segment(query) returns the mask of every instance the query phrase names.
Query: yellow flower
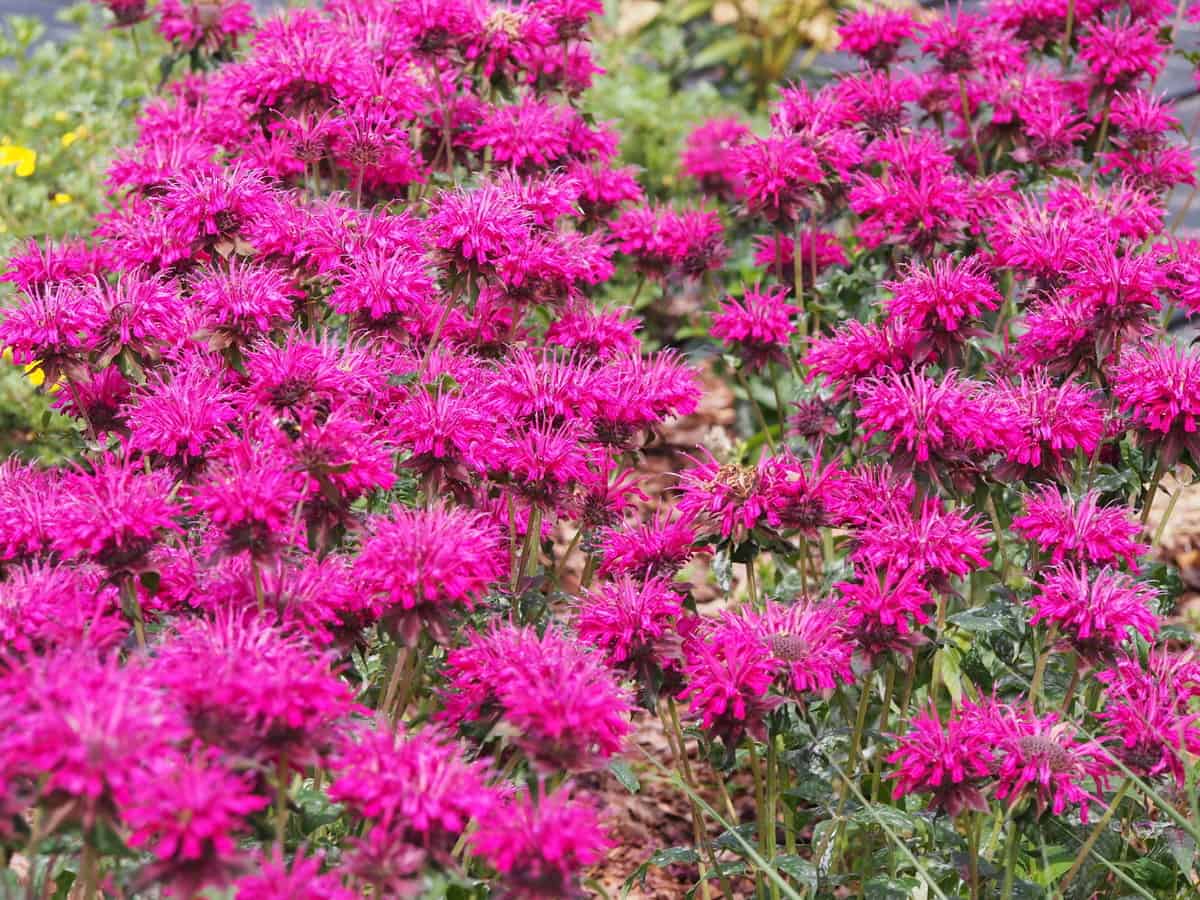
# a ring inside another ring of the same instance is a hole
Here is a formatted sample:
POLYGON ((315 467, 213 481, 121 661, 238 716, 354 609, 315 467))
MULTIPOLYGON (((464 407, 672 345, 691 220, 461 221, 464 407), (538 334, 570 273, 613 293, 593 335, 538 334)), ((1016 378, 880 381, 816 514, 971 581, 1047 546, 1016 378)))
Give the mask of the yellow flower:
POLYGON ((76 129, 68 132, 62 135, 61 139, 61 143, 64 148, 69 147, 79 139, 87 136, 88 130, 86 125, 81 125, 76 129))
POLYGON ((52 201, 53 205, 64 205, 70 203, 73 199, 71 195, 67 193, 60 192, 53 194, 52 201))
MULTIPOLYGON (((22 365, 23 371, 28 379, 35 387, 39 387, 44 383, 45 375, 38 362, 22 365)), ((0 356, 4 362, 11 365, 13 364, 12 353, 11 348, 6 348, 0 356)))
POLYGON ((15 173, 17 177, 30 177, 36 169, 37 154, 34 150, 17 145, 5 144, 0 146, 0 167, 10 166, 15 167, 15 173))
POLYGON ((60 110, 55 112, 53 117, 56 122, 62 123, 68 121, 69 117, 65 111, 60 110))

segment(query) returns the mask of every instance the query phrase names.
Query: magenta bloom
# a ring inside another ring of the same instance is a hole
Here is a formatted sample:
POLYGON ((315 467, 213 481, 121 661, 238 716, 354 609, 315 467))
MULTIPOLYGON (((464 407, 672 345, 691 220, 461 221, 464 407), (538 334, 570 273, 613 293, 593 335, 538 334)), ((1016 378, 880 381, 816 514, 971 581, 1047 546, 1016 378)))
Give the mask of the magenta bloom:
POLYGON ((231 345, 242 345, 290 320, 299 292, 284 273, 268 268, 240 262, 235 257, 224 271, 205 272, 197 276, 192 285, 192 301, 201 311, 204 323, 210 334, 209 345, 219 351, 231 345))
POLYGON ((683 614, 680 593, 667 581, 653 577, 641 582, 625 575, 590 590, 577 602, 576 626, 580 639, 594 645, 603 651, 611 664, 633 670, 637 674, 643 674, 651 666, 662 668, 660 646, 673 631, 675 623, 683 614))
POLYGON ((718 525, 721 536, 741 540, 757 525, 765 519, 769 506, 769 495, 767 489, 775 473, 776 467, 773 458, 763 455, 756 466, 746 466, 735 463, 722 464, 705 449, 708 459, 695 460, 696 465, 680 474, 680 497, 677 508, 688 518, 707 519, 718 525))
POLYGON ((169 378, 162 371, 151 374, 141 395, 127 408, 126 419, 130 432, 130 447, 185 464, 202 458, 211 444, 218 441, 236 415, 233 405, 234 394, 221 383, 220 362, 201 356, 189 360, 169 378))
POLYGON ((1065 479, 1078 451, 1090 456, 1106 435, 1106 415, 1093 390, 1078 382, 1069 380, 1056 385, 1042 369, 1035 369, 1031 374, 1022 376, 1015 382, 1002 382, 989 389, 997 406, 1007 410, 1007 428, 996 433, 998 448, 1005 456, 1004 476, 1015 479, 1032 474, 1046 473, 1060 479, 1065 479))
POLYGON ((717 196, 733 195, 740 183, 736 149, 752 136, 751 129, 739 119, 730 117, 708 119, 695 128, 687 137, 682 155, 681 166, 684 172, 696 181, 704 193, 717 196))
POLYGON ((449 509, 438 506, 427 509, 407 509, 396 505, 388 516, 371 520, 369 535, 355 564, 355 575, 387 630, 412 645, 423 628, 428 628, 441 640, 445 640, 447 615, 457 606, 469 609, 505 572, 505 557, 501 534, 482 514, 464 509, 449 509))
POLYGON ((621 751, 631 727, 626 719, 631 708, 629 695, 617 685, 613 672, 603 663, 599 653, 549 627, 541 638, 531 629, 507 626, 472 636, 467 645, 450 652, 446 667, 447 682, 444 718, 452 722, 469 722, 499 718, 512 733, 514 742, 541 768, 586 771, 598 768, 621 751))
POLYGON ((671 577, 695 555, 696 530, 688 519, 673 519, 660 509, 649 523, 628 524, 605 530, 601 538, 601 573, 606 575, 627 574, 640 578, 671 577))
POLYGON ((1036 595, 1029 601, 1034 611, 1030 625, 1045 621, 1055 624, 1084 653, 1110 653, 1129 639, 1131 629, 1149 641, 1158 633, 1158 619, 1152 608, 1158 592, 1148 584, 1140 583, 1123 573, 1107 568, 1092 572, 1068 563, 1044 574, 1036 595))
POLYGON ((765 716, 783 702, 782 698, 771 694, 770 690, 782 666, 781 662, 768 653, 759 637, 744 631, 719 634, 715 628, 694 636, 684 644, 684 688, 678 698, 689 701, 689 713, 701 719, 702 726, 724 742, 727 752, 731 754, 746 733, 758 739, 765 739, 765 716))
POLYGON ((75 285, 57 285, 20 298, 18 305, 6 311, 0 323, 0 347, 11 349, 13 361, 22 365, 37 364, 45 372, 47 381, 53 383, 65 372, 70 378, 81 368, 88 353, 97 345, 106 315, 96 296, 75 285))
POLYGON ((146 770, 140 773, 130 801, 122 809, 123 820, 133 829, 128 844, 148 849, 157 860, 149 866, 145 876, 164 885, 168 891, 188 898, 207 886, 226 884, 234 874, 241 856, 236 839, 249 830, 248 815, 266 807, 270 800, 253 792, 252 780, 246 774, 236 774, 221 762, 214 751, 199 751, 190 758, 177 754, 147 760, 146 770))
POLYGON ((251 30, 255 24, 253 6, 245 0, 205 0, 201 2, 189 2, 185 0, 161 0, 159 30, 168 41, 178 43, 185 51, 200 47, 213 54, 226 43, 251 30))
POLYGON ((348 806, 355 814, 388 831, 392 838, 424 849, 440 859, 448 860, 453 846, 472 820, 483 821, 494 811, 498 796, 487 785, 487 769, 481 762, 468 762, 460 745, 432 729, 411 733, 382 721, 372 728, 360 728, 343 742, 331 764, 335 776, 330 788, 330 798, 348 806))
POLYGON ((739 644, 749 639, 757 640, 775 664, 781 690, 796 695, 833 690, 840 684, 849 684, 855 681, 851 663, 855 647, 845 627, 843 610, 833 605, 797 598, 793 603, 785 604, 768 601, 761 612, 745 607, 735 612, 725 610, 712 630, 711 639, 714 644, 732 643, 739 644))
POLYGON ((902 568, 911 568, 934 588, 945 588, 952 577, 964 578, 974 569, 987 567, 986 551, 991 535, 977 517, 970 516, 961 508, 947 508, 937 497, 927 497, 921 504, 916 515, 911 508, 887 505, 870 513, 857 533, 852 558, 877 568, 894 564, 902 568))
POLYGON ((928 354, 928 348, 922 351, 923 335, 904 320, 892 320, 881 323, 864 324, 855 320, 848 320, 829 334, 812 338, 805 359, 811 377, 822 376, 834 388, 835 396, 840 397, 857 388, 858 383, 866 378, 882 377, 894 372, 902 372, 922 362, 928 354))
POLYGON ((1038 718, 1024 708, 995 704, 989 709, 988 721, 978 739, 991 745, 1000 760, 995 772, 996 786, 995 797, 1014 806, 1026 795, 1032 794, 1038 812, 1042 813, 1049 807, 1054 815, 1060 815, 1070 806, 1079 806, 1082 822, 1088 822, 1089 805, 1097 799, 1093 791, 1104 790, 1112 769, 1111 756, 1095 741, 1078 738, 1074 724, 1060 721, 1054 712, 1038 718))
POLYGON ((324 857, 320 853, 307 857, 302 849, 297 850, 291 860, 290 868, 283 860, 280 849, 276 846, 272 850, 272 856, 255 860, 253 872, 238 879, 235 886, 237 900, 355 900, 358 894, 343 887, 338 872, 321 873, 324 857))
POLYGON ((57 565, 6 568, 6 579, 0 582, 0 644, 13 654, 48 654, 56 651, 89 648, 102 654, 117 647, 127 636, 129 628, 121 612, 116 587, 102 583, 101 571, 92 567, 73 568, 57 565))
POLYGON ((429 221, 435 244, 453 271, 494 272, 496 265, 508 255, 512 248, 525 244, 533 218, 529 210, 521 206, 513 194, 496 185, 486 183, 472 191, 458 190, 441 194, 434 203, 429 221))
POLYGON ((571 785, 566 785, 533 801, 526 792, 514 796, 492 815, 483 820, 471 839, 472 852, 485 860, 502 875, 514 896, 534 900, 556 900, 579 896, 578 881, 583 869, 599 862, 611 844, 602 827, 596 806, 589 800, 579 798, 571 785))
POLYGON ((1197 421, 1200 416, 1200 355, 1161 343, 1132 348, 1123 353, 1115 372, 1114 395, 1139 429, 1142 438, 1149 446, 1159 446, 1167 464, 1174 463, 1186 450, 1193 459, 1200 459, 1200 437, 1197 433, 1197 421))
POLYGON ((903 569, 889 565, 875 573, 865 574, 860 582, 841 582, 835 586, 847 607, 845 624, 848 632, 857 643, 868 661, 889 651, 908 657, 916 646, 926 641, 914 628, 930 622, 930 611, 934 606, 934 599, 922 582, 918 571, 911 568, 903 569))
POLYGON ((145 472, 139 463, 107 456, 94 462, 94 472, 76 471, 64 477, 54 520, 54 546, 66 558, 86 556, 115 573, 137 571, 150 551, 165 533, 180 530, 175 520, 179 512, 169 499, 173 485, 169 474, 159 471, 145 472))
POLYGON ((1056 565, 1065 561, 1089 565, 1115 564, 1122 560, 1132 569, 1137 570, 1137 558, 1148 549, 1137 541, 1142 529, 1126 506, 1104 507, 1099 504, 1099 496, 1095 491, 1087 492, 1077 501, 1051 487, 1043 487, 1028 499, 1025 514, 1013 518, 1012 527, 1025 538, 1035 542, 1044 551, 1049 551, 1051 564, 1056 565))
POLYGON ((764 139, 752 138, 734 152, 735 171, 738 182, 738 190, 749 211, 773 223, 787 223, 796 220, 812 200, 816 186, 823 180, 824 174, 819 159, 805 138, 798 135, 773 135, 764 139))
POLYGON ((741 299, 730 296, 722 302, 719 312, 714 315, 711 334, 732 346, 733 353, 741 357, 748 369, 755 370, 762 369, 772 362, 787 364, 786 350, 797 325, 792 318, 799 311, 787 302, 787 287, 777 286, 764 289, 748 288, 741 299))
POLYGON ((133 797, 139 768, 164 754, 188 733, 177 713, 140 665, 119 666, 115 660, 99 661, 93 651, 63 652, 28 659, 21 667, 8 669, 0 679, 0 692, 5 708, 0 714, 6 737, 0 759, 0 778, 6 785, 25 779, 39 786, 38 802, 62 824, 78 824, 88 829, 101 820, 115 825, 117 814, 133 797))
POLYGON ((960 262, 948 257, 934 259, 929 267, 911 266, 900 281, 887 282, 884 286, 893 295, 884 303, 889 315, 906 320, 913 328, 927 332, 934 336, 934 345, 944 350, 947 339, 967 337, 964 326, 984 312, 996 309, 1002 300, 979 257, 970 257, 960 262))
POLYGON ((907 10, 879 8, 844 14, 837 31, 841 39, 839 49, 856 54, 865 60, 870 66, 886 67, 896 60, 900 48, 904 42, 914 37, 915 25, 911 13, 907 10))
POLYGON ((1001 423, 978 401, 971 383, 960 381, 952 369, 938 381, 922 373, 890 374, 860 384, 857 391, 860 403, 857 414, 864 427, 864 436, 869 439, 879 433, 890 438, 889 450, 895 460, 904 465, 928 468, 932 461, 959 463, 974 455, 987 444, 988 437, 1001 423))
POLYGON ((1193 754, 1200 752, 1200 714, 1189 707, 1191 700, 1200 690, 1200 670, 1192 653, 1177 654, 1164 650, 1151 650, 1145 669, 1135 657, 1122 657, 1112 668, 1096 675, 1108 688, 1097 717, 1104 722, 1105 731, 1120 741, 1114 752, 1124 764, 1143 777, 1172 776, 1181 788, 1187 779, 1181 751, 1193 754))
POLYGON ((899 799, 910 794, 930 794, 929 808, 955 816, 967 809, 985 813, 989 807, 981 789, 991 774, 995 760, 987 734, 979 728, 978 708, 968 701, 952 710, 944 723, 934 706, 911 719, 907 731, 899 740, 897 748, 886 760, 897 769, 886 777, 894 780, 893 799, 899 799))
POLYGON ((210 459, 203 478, 190 492, 192 507, 207 514, 212 522, 225 535, 225 548, 230 553, 248 552, 256 559, 269 559, 295 538, 295 508, 302 498, 300 477, 276 451, 261 443, 244 440, 224 447, 210 459))
POLYGON ((350 686, 331 672, 328 659, 310 649, 302 640, 250 613, 220 613, 212 620, 182 621, 158 649, 154 662, 154 675, 183 709, 197 737, 205 743, 270 764, 283 760, 295 768, 316 763, 328 751, 336 727, 357 710, 350 686))
POLYGON ((1095 81, 1111 91, 1126 91, 1146 76, 1154 82, 1163 65, 1167 47, 1159 43, 1156 26, 1144 20, 1107 23, 1099 20, 1086 28, 1080 36, 1079 58, 1086 63, 1095 81))

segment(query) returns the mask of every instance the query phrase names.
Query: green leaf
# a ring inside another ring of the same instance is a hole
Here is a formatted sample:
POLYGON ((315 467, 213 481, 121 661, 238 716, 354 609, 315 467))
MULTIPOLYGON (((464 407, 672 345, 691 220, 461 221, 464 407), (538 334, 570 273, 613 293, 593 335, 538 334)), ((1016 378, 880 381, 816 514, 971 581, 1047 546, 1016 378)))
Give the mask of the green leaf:
POLYGON ((649 865, 660 867, 677 864, 696 864, 699 860, 699 855, 696 850, 690 847, 674 847, 660 850, 655 852, 648 861, 649 865))
POLYGON ((968 632, 985 634, 1005 631, 1009 629, 1011 622, 1011 607, 1007 605, 998 603, 990 603, 984 606, 972 608, 955 614, 948 617, 948 622, 968 632))
POLYGON ((630 793, 637 794, 640 790, 640 782, 636 774, 628 763, 622 760, 613 760, 609 765, 609 771, 630 793))
POLYGON ((750 47, 750 42, 747 37, 740 35, 736 35, 714 41, 693 57, 691 61, 692 68, 701 69, 722 63, 735 63, 750 47))

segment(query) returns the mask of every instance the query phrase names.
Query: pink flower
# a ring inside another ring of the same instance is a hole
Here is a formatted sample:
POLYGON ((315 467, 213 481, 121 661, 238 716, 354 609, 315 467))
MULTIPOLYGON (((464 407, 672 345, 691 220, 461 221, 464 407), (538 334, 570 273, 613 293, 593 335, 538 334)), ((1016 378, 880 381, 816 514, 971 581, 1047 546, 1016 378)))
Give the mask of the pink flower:
POLYGON ((1149 585, 1137 582, 1127 575, 1107 568, 1091 573, 1086 569, 1072 564, 1066 564, 1053 569, 1044 575, 1037 594, 1029 601, 1034 610, 1030 625, 1045 621, 1055 624, 1081 652, 1106 654, 1128 641, 1131 629, 1150 641, 1158 632, 1158 620, 1151 608, 1157 598, 1157 591, 1149 585))
POLYGON ((170 500, 173 479, 161 470, 147 472, 135 461, 107 455, 93 463, 93 472, 79 470, 64 477, 55 515, 54 547, 67 558, 87 556, 115 574, 138 570, 147 555, 165 532, 180 531, 175 519, 179 511, 170 500))
POLYGON ((735 612, 725 610, 711 632, 711 640, 716 644, 727 642, 739 643, 749 639, 758 640, 776 665, 781 690, 797 695, 834 690, 840 684, 851 684, 855 679, 851 664, 855 648, 846 629, 844 610, 832 604, 815 602, 802 597, 788 604, 767 601, 761 611, 746 607, 735 612))
POLYGON ((214 53, 227 42, 252 29, 255 23, 253 9, 250 3, 240 0, 161 0, 159 30, 168 41, 180 44, 183 49, 188 50, 201 46, 209 53, 214 53))
POLYGON ((472 821, 484 822, 495 810, 497 796, 487 785, 487 769, 482 763, 467 761, 463 747, 433 729, 412 733, 380 721, 375 727, 358 729, 342 743, 330 766, 335 774, 330 789, 330 798, 346 805, 357 815, 388 831, 393 838, 422 848, 442 860, 448 860, 455 843, 472 821))
POLYGON ((439 249, 450 267, 456 271, 493 272, 497 264, 507 256, 511 249, 525 243, 532 220, 532 214, 518 203, 511 193, 493 184, 485 183, 473 191, 457 190, 443 193, 434 202, 428 222, 433 236, 434 246, 439 249))
POLYGON ((0 713, 6 736, 0 755, 0 780, 7 784, 26 779, 38 785, 38 803, 55 812, 56 822, 78 824, 88 829, 101 820, 115 826, 117 811, 134 797, 138 768, 170 752, 171 746, 185 737, 187 732, 176 711, 138 663, 121 667, 115 659, 99 660, 91 650, 67 651, 27 659, 20 667, 8 668, 0 679, 0 695, 4 700, 4 711, 0 713))
POLYGON ((1145 666, 1134 656, 1121 657, 1112 668, 1096 675, 1108 687, 1101 708, 1096 715, 1104 723, 1105 731, 1119 741, 1119 746, 1113 751, 1122 762, 1136 773, 1148 779, 1167 773, 1182 787, 1186 781, 1186 771, 1181 750, 1191 755, 1200 752, 1200 714, 1192 710, 1189 705, 1193 697, 1200 692, 1200 672, 1193 652, 1178 654, 1166 650, 1150 650, 1145 666))
POLYGON ((969 330, 964 328, 970 321, 999 306, 1002 300, 979 257, 969 257, 960 262, 948 257, 934 259, 930 267, 910 266, 899 281, 886 282, 884 286, 893 295, 883 303, 889 315, 906 320, 913 328, 935 334, 935 346, 944 347, 948 335, 961 340, 969 330))
POLYGON ((306 857, 303 848, 296 850, 289 867, 283 858, 281 850, 277 846, 272 849, 272 856, 256 860, 253 872, 238 879, 235 886, 237 900, 354 900, 356 894, 342 886, 338 872, 321 873, 324 856, 320 853, 306 857))
POLYGON ((727 755, 731 755, 746 733, 759 740, 765 739, 765 716, 783 702, 782 698, 771 694, 770 690, 785 663, 770 654, 756 635, 742 631, 726 633, 710 628, 693 636, 683 646, 683 673, 685 686, 678 698, 688 701, 690 714, 700 718, 702 727, 724 742, 727 755))
POLYGON ((822 376, 834 388, 835 396, 840 397, 851 391, 864 379, 905 371, 923 361, 929 351, 921 349, 922 334, 905 321, 892 320, 882 323, 865 324, 852 319, 839 326, 829 334, 811 338, 805 360, 811 377, 822 376))
POLYGON ((143 452, 156 454, 186 465, 203 457, 210 446, 218 441, 236 415, 233 405, 234 394, 222 384, 218 361, 202 356, 189 359, 168 377, 164 371, 152 373, 139 396, 126 407, 126 420, 130 433, 130 447, 143 452))
POLYGON ((682 170, 697 182, 704 193, 717 196, 731 195, 738 189, 740 181, 736 151, 752 134, 750 128, 740 120, 731 117, 709 119, 691 131, 686 139, 681 161, 682 170))
POLYGON ((861 383, 858 387, 859 408, 857 414, 863 424, 865 439, 880 434, 891 438, 887 448, 901 464, 928 469, 931 461, 956 462, 969 457, 986 445, 987 437, 998 423, 982 406, 969 383, 960 381, 952 369, 938 381, 922 373, 890 374, 861 383))
POLYGON ((1047 485, 1032 494, 1026 504, 1026 512, 1012 520, 1012 528, 1026 539, 1035 542, 1041 550, 1050 552, 1050 564, 1057 565, 1065 561, 1087 565, 1108 565, 1123 560, 1130 569, 1137 570, 1137 558, 1148 549, 1136 540, 1142 529, 1126 506, 1100 506, 1098 492, 1089 491, 1076 500, 1047 485))
POLYGON ((905 41, 914 38, 915 26, 911 13, 906 10, 896 10, 882 8, 844 13, 837 29, 841 41, 839 49, 859 55, 871 66, 886 67, 897 59, 899 49, 905 41))
POLYGON ((995 760, 987 735, 979 729, 979 708, 967 701, 962 706, 953 708, 944 723, 933 705, 910 720, 908 730, 899 740, 897 749, 885 760, 897 769, 886 777, 895 780, 893 800, 912 794, 931 794, 929 807, 956 817, 967 809, 985 813, 988 808, 982 789, 992 772, 995 760))
POLYGON ((601 649, 613 665, 630 669, 640 676, 649 666, 656 665, 661 668, 659 646, 672 631, 676 620, 683 615, 680 593, 668 582, 654 577, 640 582, 625 574, 614 581, 604 583, 586 592, 577 604, 576 625, 580 639, 601 649))
POLYGON ((472 637, 466 645, 448 654, 445 719, 454 722, 488 721, 497 716, 512 733, 514 741, 540 769, 594 770, 619 753, 631 728, 626 718, 631 709, 628 694, 617 685, 613 672, 603 663, 599 653, 549 627, 541 638, 533 630, 509 625, 472 637))
POLYGON ((1104 790, 1112 767, 1109 755, 1096 741, 1078 738, 1075 724, 1061 720, 1053 713, 1038 717, 1025 709, 992 703, 987 722, 978 739, 991 745, 1000 760, 995 772, 997 799, 1008 800, 1010 808, 1031 792, 1039 814, 1049 807, 1054 815, 1060 815, 1070 806, 1079 806, 1082 821, 1087 823, 1090 804, 1098 799, 1090 790, 1104 790))
POLYGON ((599 862, 610 845, 601 824, 596 806, 589 800, 580 798, 569 784, 541 796, 536 803, 524 792, 513 796, 503 807, 480 823, 471 840, 472 853, 485 860, 502 875, 513 896, 537 900, 558 900, 579 895, 578 881, 583 870, 599 862))
POLYGON ((412 645, 423 628, 429 628, 439 640, 445 639, 446 619, 456 606, 469 610, 504 573, 505 557, 501 535, 481 514, 465 509, 436 507, 416 510, 395 506, 389 516, 371 519, 366 540, 355 564, 355 577, 388 631, 412 645))
POLYGON ((99 570, 90 567, 74 568, 56 565, 7 568, 5 581, 0 582, 0 642, 12 655, 47 654, 57 651, 89 648, 102 654, 117 647, 128 635, 129 628, 121 613, 117 589, 110 584, 104 584, 99 570))
POLYGON ((288 465, 279 452, 264 443, 242 440, 222 447, 212 455, 202 478, 189 492, 192 507, 208 515, 213 524, 224 534, 226 550, 231 553, 249 552, 255 559, 269 559, 294 538, 295 507, 302 500, 301 479, 288 465))
POLYGON ((787 302, 787 287, 777 286, 764 289, 748 288, 741 299, 729 296, 722 303, 719 312, 714 315, 711 334, 727 343, 750 370, 762 369, 772 362, 783 364, 787 362, 786 350, 796 327, 793 317, 799 311, 787 302))
POLYGON ((1115 21, 1111 25, 1098 20, 1084 29, 1079 38, 1079 57, 1086 63, 1096 82, 1113 91, 1124 91, 1146 76, 1154 82, 1163 64, 1167 48, 1158 42, 1157 28, 1150 22, 1140 21, 1115 21))
POLYGON ((1200 415, 1200 355, 1164 343, 1157 343, 1130 348, 1123 353, 1116 368, 1113 389, 1114 396, 1129 415, 1145 443, 1153 447, 1161 446, 1164 464, 1170 465, 1186 451, 1195 459, 1200 459, 1200 437, 1197 433, 1197 422, 1200 415))
POLYGON ((23 365, 35 364, 45 372, 47 381, 53 383, 65 372, 70 376, 81 368, 86 355, 97 345, 106 316, 95 295, 75 285, 56 285, 19 299, 18 305, 6 311, 0 326, 0 347, 11 349, 14 362, 23 365))
POLYGON ((944 588, 952 577, 964 578, 974 569, 987 567, 986 549, 989 542, 989 532, 978 519, 959 508, 946 508, 943 501, 936 497, 926 497, 914 515, 913 509, 891 504, 870 511, 855 537, 855 546, 851 552, 852 558, 877 568, 893 565, 905 569, 911 568, 934 588, 944 588))
POLYGON ((707 459, 694 460, 696 465, 680 474, 680 497, 677 509, 687 517, 710 520, 719 525, 721 537, 743 540, 748 532, 765 520, 769 507, 769 495, 766 489, 775 473, 773 458, 763 455, 756 466, 747 466, 736 463, 722 464, 706 450, 707 459))
POLYGON ((243 345, 262 333, 270 331, 290 320, 299 292, 284 273, 268 268, 240 262, 235 256, 224 270, 199 273, 192 283, 192 300, 200 309, 212 349, 222 350, 231 345, 243 345))
POLYGON ((816 186, 824 180, 824 174, 819 159, 804 137, 789 134, 770 136, 764 139, 753 138, 734 151, 734 172, 737 178, 739 195, 743 198, 750 213, 761 216, 770 222, 786 224, 799 218, 801 211, 811 203, 816 186))
POLYGON ((191 758, 177 754, 148 759, 145 771, 140 773, 129 801, 122 808, 122 818, 133 829, 128 843, 135 848, 146 847, 157 860, 148 867, 145 876, 164 885, 168 892, 190 897, 207 886, 222 885, 231 880, 241 854, 235 840, 250 829, 247 816, 269 805, 269 799, 254 793, 250 776, 233 773, 213 751, 197 751, 191 758))
POLYGON ((913 627, 929 623, 934 600, 923 583, 919 569, 903 568, 903 560, 898 560, 895 565, 889 563, 877 572, 864 574, 861 582, 840 582, 835 586, 846 606, 845 626, 849 635, 856 641, 868 662, 885 653, 894 652, 902 656, 910 656, 914 647, 926 641, 913 627))
POLYGON ((317 762, 329 750, 335 728, 357 710, 350 687, 330 671, 329 660, 275 624, 247 612, 218 612, 212 620, 179 621, 172 634, 160 645, 153 663, 156 680, 166 688, 184 711, 197 737, 204 743, 272 765, 282 760, 295 769, 317 762))
POLYGON ((1066 478, 1077 451, 1090 456, 1107 435, 1106 413, 1098 401, 1094 390, 1070 379, 1056 385, 1042 369, 1035 369, 1030 375, 1022 376, 1015 382, 1003 382, 988 389, 997 405, 1008 410, 1008 428, 997 432, 997 449, 1005 455, 1008 464, 1002 469, 1004 476, 1014 479, 1043 472, 1060 479, 1066 478))
POLYGON ((672 519, 668 511, 660 508, 650 522, 624 525, 605 529, 600 542, 602 561, 599 570, 604 575, 626 574, 642 578, 671 577, 688 562, 695 553, 696 530, 687 518, 672 519))

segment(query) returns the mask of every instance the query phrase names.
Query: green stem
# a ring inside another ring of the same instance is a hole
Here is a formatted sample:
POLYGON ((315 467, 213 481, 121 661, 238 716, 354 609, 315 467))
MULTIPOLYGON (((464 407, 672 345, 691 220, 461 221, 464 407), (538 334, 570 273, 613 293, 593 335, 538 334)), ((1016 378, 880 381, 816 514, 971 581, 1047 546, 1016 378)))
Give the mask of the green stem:
POLYGON ((1166 526, 1174 511, 1177 502, 1182 492, 1182 485, 1177 485, 1171 494, 1167 507, 1157 525, 1152 539, 1151 550, 1159 545, 1165 531, 1166 526))
POLYGON ((960 100, 964 124, 967 130, 977 163, 979 177, 986 175, 986 167, 983 154, 978 141, 974 122, 970 112, 968 95, 965 77, 960 73, 958 77, 960 100))
POLYGON ((762 409, 753 394, 744 372, 739 368, 736 373, 737 380, 744 390, 754 412, 764 436, 765 442, 773 455, 775 452, 775 445, 762 409))
POLYGON ((1166 472, 1166 460, 1165 455, 1160 455, 1151 481, 1148 485, 1142 499, 1142 511, 1140 520, 1143 529, 1146 527, 1156 492, 1159 485, 1166 472))
POLYGON ((1011 900, 1013 893, 1013 888, 1016 864, 1020 847, 1020 830, 1016 822, 1011 822, 1005 864, 1002 892, 1002 900, 1011 900))
POLYGON ((80 876, 82 880, 82 900, 95 900, 99 895, 99 860, 96 849, 90 839, 85 836, 82 852, 82 857, 80 863, 80 876))
POLYGON ((1064 895, 1076 877, 1099 837, 1114 816, 1121 802, 1129 791, 1133 784, 1133 780, 1127 777, 1123 782, 1104 814, 1091 831, 1079 851, 1059 887, 1060 895, 1064 895))
MULTIPOLYGON (((886 664, 885 686, 883 696, 883 701, 878 722, 878 730, 881 736, 887 731, 890 708, 896 677, 896 668, 894 663, 890 658, 886 664)), ((878 753, 875 757, 872 764, 872 782, 870 796, 874 802, 877 798, 880 784, 883 759, 883 753, 878 753)))
POLYGON ((1039 708, 1042 697, 1042 684, 1047 663, 1058 635, 1057 624, 1052 624, 1047 634, 1046 643, 1038 655, 1030 688, 1030 701, 1035 711, 1039 708))
POLYGON ((945 627, 948 603, 944 591, 939 597, 937 610, 936 627, 936 639, 937 645, 933 655, 931 678, 929 691, 931 699, 936 703, 939 695, 942 683, 942 652, 941 641, 945 627))
POLYGON ((757 576, 755 566, 755 561, 753 558, 744 564, 747 578, 747 589, 752 609, 760 609, 758 586, 757 588, 757 576))
POLYGON ((276 836, 281 850, 285 847, 286 839, 286 829, 288 814, 288 793, 290 778, 286 752, 281 752, 277 765, 276 776, 276 792, 275 815, 276 836))

